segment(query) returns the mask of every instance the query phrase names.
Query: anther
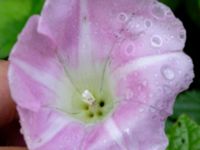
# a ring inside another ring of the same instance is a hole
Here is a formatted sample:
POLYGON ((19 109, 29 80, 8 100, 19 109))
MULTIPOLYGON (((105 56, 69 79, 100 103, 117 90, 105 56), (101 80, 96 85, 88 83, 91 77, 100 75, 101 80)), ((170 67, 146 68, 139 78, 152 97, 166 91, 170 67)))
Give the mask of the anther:
POLYGON ((94 105, 95 101, 96 101, 94 97, 90 91, 89 90, 85 90, 82 94, 82 96, 83 100, 82 98, 83 101, 91 106, 92 105, 94 105))

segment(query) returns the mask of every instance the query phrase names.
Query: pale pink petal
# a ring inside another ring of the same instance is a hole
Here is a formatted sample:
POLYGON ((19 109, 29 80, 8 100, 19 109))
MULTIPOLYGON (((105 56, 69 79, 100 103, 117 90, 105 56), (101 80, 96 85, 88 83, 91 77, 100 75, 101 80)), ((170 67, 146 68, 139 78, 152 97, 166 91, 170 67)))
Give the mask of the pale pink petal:
POLYGON ((164 131, 165 124, 164 123, 165 119, 172 113, 172 107, 176 96, 180 92, 188 88, 189 84, 191 83, 194 76, 192 71, 193 67, 191 59, 183 53, 174 53, 165 55, 142 58, 132 62, 121 68, 115 71, 114 76, 119 79, 117 89, 117 93, 120 103, 115 105, 120 105, 113 114, 112 118, 106 120, 102 125, 91 132, 84 141, 84 149, 106 149, 110 150, 114 147, 116 149, 130 149, 155 150, 166 149, 168 141, 164 131))
POLYGON ((57 148, 62 149, 66 148, 75 149, 80 145, 84 135, 84 129, 83 125, 76 123, 71 122, 70 119, 67 119, 66 115, 62 114, 59 112, 50 108, 42 108, 37 112, 33 112, 29 110, 22 108, 18 107, 18 111, 20 116, 20 122, 22 126, 22 127, 21 131, 25 138, 27 145, 30 149, 44 149, 48 150, 52 148, 52 150, 57 148))
POLYGON ((115 66, 121 65, 133 59, 144 56, 170 52, 173 51, 178 51, 182 50, 185 42, 185 31, 181 22, 173 16, 173 14, 169 8, 153 0, 144 1, 146 0, 120 0, 116 1, 112 0, 108 1, 105 0, 101 1, 86 1, 56 0, 48 0, 42 13, 42 17, 39 24, 38 31, 52 38, 59 47, 59 53, 66 56, 66 62, 73 64, 77 63, 82 64, 81 60, 76 57, 84 57, 89 58, 91 57, 97 61, 96 58, 100 58, 105 59, 113 50, 112 57, 113 55, 112 61, 115 66))
POLYGON ((69 84, 65 74, 64 67, 62 63, 57 56, 56 47, 51 40, 51 39, 37 32, 37 28, 39 16, 33 16, 29 21, 23 31, 20 35, 17 43, 13 49, 12 53, 10 57, 9 78, 12 96, 18 106, 18 110, 20 117, 20 121, 22 126, 22 130, 27 144, 30 149, 35 149, 47 143, 54 138, 57 134, 61 130, 66 127, 70 120, 67 116, 63 114, 62 110, 58 110, 60 105, 63 105, 63 101, 66 101, 65 92, 63 94, 63 87, 69 84))
POLYGON ((77 64, 78 58, 79 35, 80 31, 79 27, 80 23, 79 19, 80 17, 80 5, 78 0, 47 0, 45 4, 44 10, 42 12, 41 17, 39 22, 38 31, 48 36, 49 37, 57 44, 58 50, 59 55, 63 56, 65 61, 67 62, 68 66, 73 66, 77 64))
POLYGON ((11 54, 10 59, 11 63, 9 71, 9 76, 10 80, 9 80, 11 87, 11 92, 13 97, 17 102, 17 104, 25 108, 30 109, 36 112, 42 104, 46 104, 51 101, 55 99, 54 95, 55 83, 59 79, 60 75, 63 71, 63 68, 60 67, 58 62, 55 56, 55 47, 50 40, 37 32, 37 24, 39 17, 35 16, 30 19, 22 33, 20 35, 17 43, 14 47, 11 54))
POLYGON ((191 59, 183 53, 172 53, 170 54, 143 58, 128 64, 117 71, 116 72, 117 77, 121 76, 121 82, 119 82, 118 91, 118 96, 122 98, 125 102, 121 104, 114 114, 114 119, 117 125, 122 132, 125 137, 125 141, 127 146, 131 147, 131 144, 134 140, 139 149, 165 149, 167 145, 167 138, 164 132, 164 128, 165 126, 164 122, 167 117, 172 114, 172 107, 177 94, 184 90, 188 88, 194 76, 193 71, 193 65, 191 59), (130 129, 127 134, 127 130, 130 129))
POLYGON ((81 149, 81 145, 83 138, 85 135, 86 134, 81 125, 70 123, 72 124, 70 124, 64 128, 59 132, 58 132, 56 136, 47 143, 41 147, 35 150, 67 150, 77 150, 81 149))
POLYGON ((101 0, 97 1, 91 0, 46 0, 41 16, 35 16, 30 19, 18 40, 11 54, 10 59, 9 79, 12 97, 17 104, 23 133, 29 149, 37 150, 72 149, 95 150, 101 149, 110 150, 114 149, 118 150, 132 149, 149 150, 166 149, 167 141, 164 131, 164 121, 168 115, 172 113, 172 107, 176 95, 188 87, 191 82, 193 77, 192 62, 186 55, 181 52, 184 46, 185 40, 185 31, 181 22, 175 18, 171 11, 165 6, 154 0, 101 0), (116 105, 113 110, 103 121, 95 123, 92 125, 87 125, 76 118, 71 117, 73 113, 77 113, 71 105, 78 101, 73 102, 73 94, 78 91, 81 92, 89 87, 91 82, 93 88, 98 88, 107 81, 112 93, 114 93, 114 101, 116 105), (103 80, 106 76, 108 80, 103 80))
POLYGON ((88 21, 91 21, 91 38, 95 44, 95 48, 98 57, 103 55, 105 58, 109 51, 112 51, 112 61, 115 66, 123 65, 129 61, 137 58, 146 56, 151 55, 156 55, 169 52, 180 51, 183 49, 186 37, 184 28, 182 24, 179 20, 175 18, 173 14, 169 8, 153 0, 117 0, 119 1, 111 0, 110 1, 104 0, 100 1, 96 1, 88 0, 88 6, 89 16, 88 21))

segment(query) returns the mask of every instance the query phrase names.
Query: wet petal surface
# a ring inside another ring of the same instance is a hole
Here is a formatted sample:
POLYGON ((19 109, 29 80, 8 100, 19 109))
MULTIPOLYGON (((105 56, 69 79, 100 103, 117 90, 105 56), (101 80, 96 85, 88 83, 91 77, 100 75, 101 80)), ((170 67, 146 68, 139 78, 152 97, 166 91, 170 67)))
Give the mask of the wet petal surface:
POLYGON ((47 0, 43 10, 41 16, 33 16, 28 22, 22 33, 20 35, 10 57, 9 80, 13 98, 17 105, 24 136, 29 149, 38 150, 61 149, 69 149, 98 150, 102 149, 109 150, 113 149, 120 150, 138 149, 143 150, 161 150, 166 148, 168 142, 164 130, 164 121, 172 112, 172 108, 176 95, 187 88, 194 78, 192 60, 182 52, 186 38, 186 34, 182 23, 176 19, 170 9, 162 4, 154 0, 103 0, 99 1, 85 0, 47 0))

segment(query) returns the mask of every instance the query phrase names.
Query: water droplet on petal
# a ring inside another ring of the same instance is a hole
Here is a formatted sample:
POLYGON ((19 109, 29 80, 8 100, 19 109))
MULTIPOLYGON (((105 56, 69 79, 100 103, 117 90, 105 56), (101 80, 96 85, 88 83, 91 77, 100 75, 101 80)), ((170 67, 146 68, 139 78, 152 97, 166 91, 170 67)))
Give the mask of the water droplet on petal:
POLYGON ((132 43, 130 44, 126 47, 126 54, 130 55, 131 54, 133 53, 134 49, 134 45, 132 43))
POLYGON ((151 28, 152 22, 149 20, 145 20, 144 25, 145 23, 145 27, 149 28, 150 26, 151 28))
POLYGON ((161 47, 162 45, 162 40, 160 36, 156 35, 154 35, 153 37, 152 35, 151 42, 152 46, 157 47, 161 47))
POLYGON ((175 78, 175 74, 173 70, 169 67, 168 66, 164 66, 161 68, 161 72, 164 78, 168 80, 173 80, 175 78))
POLYGON ((122 34, 119 32, 114 32, 113 34, 116 39, 116 40, 120 41, 122 38, 122 34))
POLYGON ((163 88, 163 92, 168 95, 171 95, 172 94, 172 90, 168 85, 164 85, 163 88))
POLYGON ((128 17, 126 13, 123 12, 119 14, 118 17, 119 21, 124 22, 126 22, 128 19, 128 17))
POLYGON ((167 10, 165 14, 167 15, 165 16, 172 17, 173 15, 173 13, 169 10, 168 11, 167 10))
POLYGON ((125 128, 124 131, 127 135, 130 135, 130 129, 129 128, 125 128))
POLYGON ((155 113, 156 111, 156 109, 152 107, 150 107, 149 110, 150 113, 155 113))
POLYGON ((163 109, 164 105, 164 102, 162 101, 158 101, 156 104, 156 108, 161 109, 163 109))
POLYGON ((157 18, 163 18, 165 15, 165 13, 162 7, 160 7, 162 6, 157 4, 153 6, 152 11, 153 16, 157 18))

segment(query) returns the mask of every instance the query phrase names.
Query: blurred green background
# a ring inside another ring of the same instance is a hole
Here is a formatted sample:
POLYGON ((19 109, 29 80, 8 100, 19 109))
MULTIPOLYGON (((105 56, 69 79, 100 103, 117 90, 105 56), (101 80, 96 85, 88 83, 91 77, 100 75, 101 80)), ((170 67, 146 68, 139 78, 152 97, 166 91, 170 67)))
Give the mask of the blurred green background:
MULTIPOLYGON (((190 89, 180 94, 177 98, 174 109, 174 114, 167 119, 166 126, 166 132, 169 138, 169 145, 168 150, 200 150, 200 86, 200 63, 198 59, 200 59, 198 52, 200 49, 200 37, 199 39, 200 31, 200 0, 159 0, 171 8, 177 17, 181 19, 187 31, 187 39, 186 46, 184 50, 187 54, 191 56, 193 60, 195 68, 195 78, 193 83, 190 87, 190 89)), ((0 59, 8 59, 10 51, 13 45, 17 39, 17 35, 19 34, 26 22, 29 17, 34 14, 39 14, 44 2, 43 0, 0 0, 0 59)))

